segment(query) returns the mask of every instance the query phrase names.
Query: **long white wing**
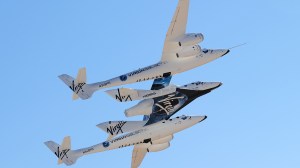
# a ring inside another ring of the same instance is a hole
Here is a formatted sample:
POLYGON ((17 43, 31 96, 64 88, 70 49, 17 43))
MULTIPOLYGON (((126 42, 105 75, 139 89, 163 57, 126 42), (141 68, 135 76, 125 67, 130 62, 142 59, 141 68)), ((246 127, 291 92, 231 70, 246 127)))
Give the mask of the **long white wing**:
POLYGON ((167 33, 166 36, 164 44, 163 52, 162 56, 161 61, 165 61, 170 59, 170 58, 173 54, 171 53, 175 53, 178 48, 179 48, 178 43, 176 43, 177 40, 184 35, 186 31, 186 27, 188 15, 189 4, 189 0, 179 0, 177 7, 167 33))
POLYGON ((136 145, 135 144, 132 154, 132 159, 131 168, 138 168, 143 160, 147 152, 147 148, 144 147, 144 145, 140 144, 136 145))

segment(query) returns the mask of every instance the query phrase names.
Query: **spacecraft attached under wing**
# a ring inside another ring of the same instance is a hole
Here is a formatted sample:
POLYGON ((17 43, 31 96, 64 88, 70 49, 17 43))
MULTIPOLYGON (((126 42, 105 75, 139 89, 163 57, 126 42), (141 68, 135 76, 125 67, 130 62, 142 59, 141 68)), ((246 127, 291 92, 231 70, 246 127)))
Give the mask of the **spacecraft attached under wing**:
MULTIPOLYGON (((139 115, 145 115, 147 116, 159 114, 159 116, 169 118, 179 110, 198 97, 204 95, 221 86, 223 84, 220 82, 195 82, 181 86, 170 85, 168 84, 172 77, 167 77, 164 81, 165 86, 157 81, 155 81, 152 87, 160 86, 158 90, 138 90, 123 88, 115 89, 106 91, 106 93, 110 95, 115 100, 120 102, 124 102, 136 100, 142 100, 138 104, 126 110, 125 111, 125 115, 128 117, 139 115), (166 116, 162 115, 166 113, 166 116)), ((150 120, 154 119, 150 117, 150 120)))
POLYGON ((183 86, 170 85, 158 90, 138 90, 126 88, 121 88, 110 90, 104 91, 114 99, 120 102, 124 102, 137 100, 141 100, 155 98, 167 95, 175 92, 181 90, 200 91, 211 90, 221 86, 221 82, 202 82, 198 81, 193 83, 187 84, 183 86))

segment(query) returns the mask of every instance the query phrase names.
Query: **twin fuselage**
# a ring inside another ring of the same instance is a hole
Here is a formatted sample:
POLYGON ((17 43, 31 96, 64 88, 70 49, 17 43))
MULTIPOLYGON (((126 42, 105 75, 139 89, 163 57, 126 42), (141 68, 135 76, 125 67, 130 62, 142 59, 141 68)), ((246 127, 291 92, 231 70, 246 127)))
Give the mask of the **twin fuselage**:
MULTIPOLYGON (((92 90, 94 91, 106 88, 122 85, 138 82, 166 77, 180 73, 189 70, 207 63, 212 61, 227 54, 230 51, 226 49, 221 49, 217 50, 209 50, 201 51, 199 55, 187 57, 177 58, 167 61, 163 61, 137 70, 111 79, 106 81, 89 84, 85 84, 81 87, 79 89, 77 93, 81 92, 84 93, 84 90, 92 90), (86 86, 90 89, 85 89, 86 86)), ((146 144, 151 142, 171 135, 192 126, 201 121, 207 117, 188 117, 184 116, 171 119, 167 120, 163 120, 153 124, 145 126, 139 129, 104 142, 90 147, 79 149, 72 152, 79 157, 85 155, 123 147, 140 144, 146 144)), ((84 98, 88 98, 92 95, 90 95, 84 98)))
POLYGON ((206 116, 182 116, 171 119, 161 121, 141 128, 126 134, 117 137, 107 141, 89 147, 76 150, 73 151, 73 154, 77 155, 78 157, 98 152, 102 152, 107 150, 111 150, 115 149, 144 143, 146 144, 159 139, 172 135, 178 132, 188 128, 206 119, 206 116))

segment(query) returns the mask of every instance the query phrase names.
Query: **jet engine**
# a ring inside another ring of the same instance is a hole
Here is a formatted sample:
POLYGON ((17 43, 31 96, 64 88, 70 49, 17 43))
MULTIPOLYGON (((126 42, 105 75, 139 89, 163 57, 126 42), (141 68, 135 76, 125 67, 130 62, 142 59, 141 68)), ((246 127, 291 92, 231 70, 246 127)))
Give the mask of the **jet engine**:
POLYGON ((193 45, 195 46, 190 46, 182 47, 182 48, 177 54, 176 52, 176 56, 179 58, 180 57, 187 57, 199 55, 201 51, 201 47, 198 45, 193 45))
POLYGON ((194 33, 190 33, 188 34, 187 34, 178 42, 179 46, 191 46, 199 43, 203 41, 204 39, 204 38, 203 34, 199 33, 198 34, 194 33))
POLYGON ((152 109, 154 102, 154 100, 152 99, 146 99, 140 102, 136 105, 126 110, 125 110, 124 114, 125 112, 126 117, 130 117, 138 115, 150 115, 152 113, 152 109))
POLYGON ((167 143, 159 144, 152 145, 146 149, 148 150, 146 151, 151 152, 157 152, 165 149, 169 147, 170 145, 170 143, 169 142, 165 142, 167 143))
POLYGON ((167 136, 163 138, 156 140, 152 141, 151 144, 163 144, 169 142, 173 139, 173 135, 168 135, 170 136, 167 136))

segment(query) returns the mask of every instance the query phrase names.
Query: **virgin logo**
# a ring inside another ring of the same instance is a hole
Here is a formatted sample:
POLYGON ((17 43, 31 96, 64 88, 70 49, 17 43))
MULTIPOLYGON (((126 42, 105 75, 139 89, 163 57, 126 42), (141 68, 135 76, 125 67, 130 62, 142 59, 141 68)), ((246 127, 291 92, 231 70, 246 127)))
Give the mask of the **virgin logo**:
POLYGON ((174 102, 176 100, 177 100, 176 102, 180 101, 178 100, 184 98, 184 96, 181 96, 175 97, 175 94, 171 94, 169 95, 168 96, 168 97, 159 101, 154 105, 157 106, 162 110, 165 111, 169 116, 169 112, 170 113, 174 111, 174 106, 177 104, 179 104, 174 102))
POLYGON ((83 92, 84 92, 82 88, 86 83, 82 82, 84 83, 78 83, 76 86, 74 80, 73 79, 72 84, 73 85, 69 86, 71 90, 77 94, 78 94, 81 89, 82 91, 83 92))

